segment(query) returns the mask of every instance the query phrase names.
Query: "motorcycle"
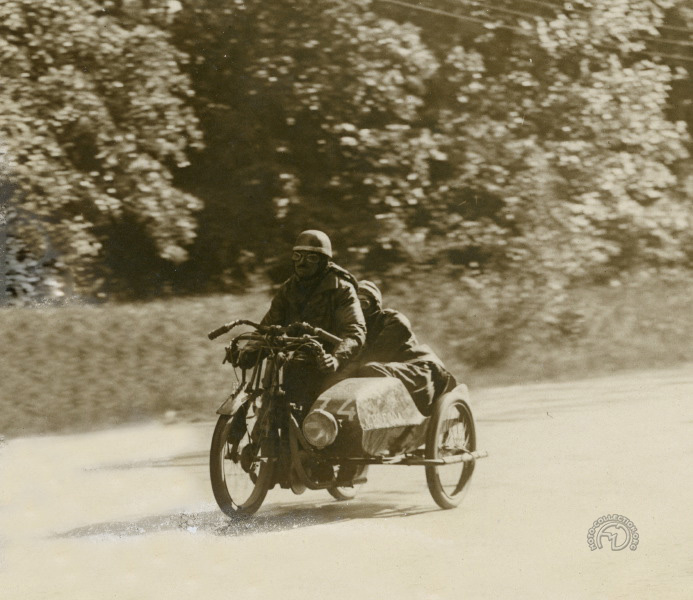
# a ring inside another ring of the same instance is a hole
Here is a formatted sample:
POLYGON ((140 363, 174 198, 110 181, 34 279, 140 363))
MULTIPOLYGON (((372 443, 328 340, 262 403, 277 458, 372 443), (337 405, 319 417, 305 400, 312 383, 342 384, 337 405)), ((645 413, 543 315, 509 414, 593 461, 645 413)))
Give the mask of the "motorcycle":
POLYGON ((338 345, 340 338, 304 322, 285 326, 265 326, 246 320, 236 320, 221 326, 207 335, 212 340, 243 324, 253 329, 236 336, 225 348, 224 361, 238 367, 243 351, 251 351, 256 358, 251 368, 243 368, 237 386, 217 411, 219 416, 212 438, 210 454, 210 477, 215 500, 222 511, 232 519, 252 515, 260 508, 269 490, 277 485, 299 494, 307 490, 325 490, 338 500, 350 500, 356 496, 358 487, 365 482, 369 465, 424 466, 429 490, 435 502, 444 510, 459 506, 470 480, 477 460, 488 455, 476 449, 476 431, 467 386, 462 384, 436 398, 430 418, 422 416, 401 381, 391 377, 346 378, 327 388, 308 408, 287 397, 284 382, 284 372, 287 365, 296 360, 316 360, 324 351, 324 345, 338 345))

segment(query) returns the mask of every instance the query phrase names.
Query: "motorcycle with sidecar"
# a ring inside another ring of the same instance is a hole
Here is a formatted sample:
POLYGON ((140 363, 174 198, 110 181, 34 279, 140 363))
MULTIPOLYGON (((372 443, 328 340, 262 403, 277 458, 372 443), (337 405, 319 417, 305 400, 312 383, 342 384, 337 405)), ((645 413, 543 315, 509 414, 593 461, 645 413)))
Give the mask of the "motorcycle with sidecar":
POLYGON ((243 369, 234 390, 217 411, 219 415, 212 439, 210 455, 210 476, 215 499, 222 511, 231 518, 251 515, 259 509, 269 489, 277 485, 299 494, 307 490, 326 490, 337 500, 354 499, 358 487, 365 482, 369 465, 424 466, 429 490, 435 502, 446 510, 460 504, 478 459, 487 455, 477 450, 475 426, 466 385, 458 385, 436 399, 430 417, 423 417, 402 382, 392 377, 346 378, 326 389, 308 408, 287 398, 284 386, 284 369, 292 360, 315 359, 324 351, 324 345, 335 345, 342 340, 323 330, 301 322, 286 326, 265 326, 246 320, 235 320, 207 334, 212 340, 241 325, 250 326, 251 330, 235 336, 225 348, 225 361, 237 367, 242 349, 251 347, 257 357, 252 367, 243 369))

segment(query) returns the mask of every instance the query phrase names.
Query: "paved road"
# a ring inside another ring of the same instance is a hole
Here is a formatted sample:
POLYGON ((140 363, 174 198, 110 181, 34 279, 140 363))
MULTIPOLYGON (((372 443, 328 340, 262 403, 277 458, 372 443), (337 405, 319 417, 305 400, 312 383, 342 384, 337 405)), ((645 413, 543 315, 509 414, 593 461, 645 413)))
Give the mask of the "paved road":
POLYGON ((257 517, 244 527, 231 526, 214 506, 207 475, 207 451, 213 424, 144 425, 83 435, 14 439, 0 446, 0 598, 70 600, 166 598, 311 599, 609 598, 690 598, 693 593, 693 485, 691 478, 693 451, 693 365, 675 370, 638 373, 570 383, 511 387, 480 391, 473 395, 481 446, 491 453, 478 467, 464 503, 454 511, 439 511, 429 497, 422 468, 384 467, 373 469, 368 484, 355 502, 336 503, 323 492, 307 492, 301 496, 273 489, 257 517), (640 541, 636 551, 589 550, 586 537, 592 522, 608 513, 626 515, 637 527, 640 541))

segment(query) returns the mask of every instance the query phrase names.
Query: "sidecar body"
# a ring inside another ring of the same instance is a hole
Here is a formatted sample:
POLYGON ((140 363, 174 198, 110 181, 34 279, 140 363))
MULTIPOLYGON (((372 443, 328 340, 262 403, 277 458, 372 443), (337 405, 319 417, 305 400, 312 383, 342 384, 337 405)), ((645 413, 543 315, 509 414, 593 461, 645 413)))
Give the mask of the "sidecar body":
POLYGON ((303 423, 303 432, 307 441, 315 446, 322 446, 319 451, 323 456, 372 458, 391 456, 416 450, 425 442, 427 418, 422 416, 402 382, 395 378, 387 377, 351 378, 343 380, 321 394, 311 408, 303 423))

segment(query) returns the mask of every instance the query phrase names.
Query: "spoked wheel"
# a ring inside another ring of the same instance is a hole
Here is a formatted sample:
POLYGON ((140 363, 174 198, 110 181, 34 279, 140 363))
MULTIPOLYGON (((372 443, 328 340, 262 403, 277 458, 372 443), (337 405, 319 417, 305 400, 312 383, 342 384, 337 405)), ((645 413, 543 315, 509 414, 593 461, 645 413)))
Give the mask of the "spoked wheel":
MULTIPOLYGON (((353 486, 334 486, 327 489, 330 495, 338 501, 346 501, 354 499, 363 484, 357 484, 353 486)), ((355 479, 367 476, 366 475, 368 470, 368 465, 359 465, 356 469, 353 478, 355 479)))
MULTIPOLYGON (((474 422, 471 411, 467 403, 459 397, 448 396, 442 398, 435 408, 428 426, 426 445, 426 459, 437 459, 459 455, 465 452, 472 452, 476 450, 476 439, 474 422)), ((472 475, 475 463, 471 461, 425 467, 428 488, 435 502, 443 509, 450 509, 458 506, 463 497, 463 493, 472 475)))
POLYGON ((233 416, 220 415, 212 439, 210 455, 210 474, 213 492, 217 503, 223 512, 230 517, 235 518, 251 515, 259 509, 271 485, 274 466, 274 462, 267 458, 268 440, 259 439, 251 440, 251 433, 257 420, 255 408, 251 407, 247 415, 245 410, 241 410, 233 416))

